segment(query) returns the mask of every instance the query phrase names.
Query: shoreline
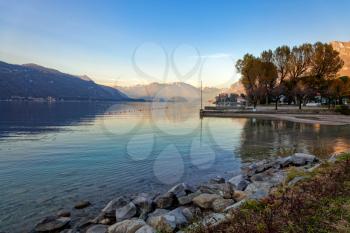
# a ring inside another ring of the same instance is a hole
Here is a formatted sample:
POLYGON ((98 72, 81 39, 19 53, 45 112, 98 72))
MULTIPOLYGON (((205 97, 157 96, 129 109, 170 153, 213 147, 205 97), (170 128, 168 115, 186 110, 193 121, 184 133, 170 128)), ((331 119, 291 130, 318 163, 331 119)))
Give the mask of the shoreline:
POLYGON ((346 125, 350 125, 350 116, 332 113, 322 114, 318 113, 313 114, 309 113, 294 113, 272 112, 245 112, 223 111, 209 111, 203 110, 201 113, 201 117, 206 118, 214 117, 225 118, 251 118, 253 117, 278 119, 283 120, 299 123, 317 124, 326 125, 341 126, 346 125))
POLYGON ((94 219, 82 222, 77 220, 76 212, 82 211, 91 204, 87 201, 83 201, 75 205, 75 214, 72 216, 70 211, 61 211, 55 215, 47 217, 37 224, 32 232, 63 232, 67 233, 80 232, 94 232, 98 229, 102 232, 114 233, 125 232, 133 233, 148 232, 174 232, 193 223, 193 221, 199 217, 205 222, 210 224, 218 222, 225 218, 226 213, 230 210, 238 207, 247 200, 252 199, 259 199, 268 195, 271 190, 285 181, 288 167, 295 167, 306 170, 311 169, 321 163, 315 156, 306 154, 297 153, 287 157, 274 159, 267 159, 256 162, 249 163, 243 168, 241 173, 227 180, 221 177, 213 178, 204 183, 199 183, 196 187, 183 183, 177 184, 166 192, 158 195, 152 195, 148 193, 143 193, 132 196, 119 196, 109 202, 94 219), (129 228, 137 229, 128 231, 129 228))

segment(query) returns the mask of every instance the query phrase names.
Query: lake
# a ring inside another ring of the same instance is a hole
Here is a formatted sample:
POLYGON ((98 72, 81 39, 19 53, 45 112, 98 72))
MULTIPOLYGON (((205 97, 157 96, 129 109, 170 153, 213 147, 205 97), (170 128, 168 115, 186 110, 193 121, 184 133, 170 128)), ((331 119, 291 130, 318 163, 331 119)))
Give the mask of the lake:
POLYGON ((119 195, 146 192, 156 193, 167 189, 177 183, 185 181, 194 185, 217 175, 228 177, 238 174, 244 163, 274 156, 281 156, 296 152, 309 152, 322 157, 328 154, 348 149, 350 142, 350 126, 329 126, 314 124, 304 124, 278 120, 255 118, 199 118, 199 105, 184 103, 80 103, 75 102, 33 103, 0 102, 0 231, 13 232, 21 232, 30 230, 37 221, 46 216, 54 214, 62 208, 71 209, 78 200, 88 200, 94 205, 76 214, 86 215, 98 212, 109 200, 119 195))

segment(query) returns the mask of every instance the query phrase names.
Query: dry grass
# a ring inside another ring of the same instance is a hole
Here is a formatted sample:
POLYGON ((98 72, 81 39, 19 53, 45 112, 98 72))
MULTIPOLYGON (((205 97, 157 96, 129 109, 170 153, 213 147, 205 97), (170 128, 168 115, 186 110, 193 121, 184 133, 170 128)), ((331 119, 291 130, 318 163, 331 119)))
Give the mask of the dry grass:
MULTIPOLYGON (((258 233, 267 232, 271 233, 286 232, 294 233, 299 232, 321 233, 346 232, 350 232, 350 154, 345 154, 334 164, 324 164, 314 171, 309 178, 292 187, 282 186, 275 192, 268 197, 260 201, 249 201, 239 209, 232 212, 231 216, 228 220, 217 226, 213 227, 209 227, 201 225, 188 231, 192 233, 228 232, 247 233, 258 233)), ((290 177, 296 176, 291 174, 290 177)))

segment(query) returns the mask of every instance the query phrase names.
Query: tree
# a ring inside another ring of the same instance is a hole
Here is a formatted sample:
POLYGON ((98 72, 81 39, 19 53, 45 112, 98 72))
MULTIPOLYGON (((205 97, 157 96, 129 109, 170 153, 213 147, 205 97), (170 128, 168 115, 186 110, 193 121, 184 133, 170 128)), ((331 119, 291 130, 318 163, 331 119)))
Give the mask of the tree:
POLYGON ((238 60, 236 64, 236 69, 242 74, 241 80, 244 87, 247 93, 248 98, 252 101, 255 109, 259 99, 263 96, 266 96, 266 92, 268 88, 276 77, 277 73, 276 69, 273 63, 257 58, 250 54, 246 54, 242 59, 238 60))
POLYGON ((332 45, 318 42, 313 45, 313 52, 311 61, 310 74, 312 76, 315 78, 313 83, 318 92, 324 95, 328 88, 328 84, 327 80, 335 79, 337 74, 344 64, 343 60, 339 57, 339 52, 333 49, 332 45))
POLYGON ((343 76, 335 79, 327 80, 328 87, 326 91, 326 93, 329 99, 329 103, 330 102, 334 99, 338 101, 338 104, 342 105, 343 103, 343 98, 347 96, 350 96, 350 78, 347 76, 343 76))
POLYGON ((273 83, 274 85, 270 93, 274 98, 275 102, 275 110, 279 109, 278 108, 278 103, 282 95, 285 91, 286 87, 285 84, 285 80, 289 73, 289 65, 291 54, 290 48, 287 46, 281 46, 276 48, 273 52, 271 50, 265 51, 261 54, 261 57, 263 61, 272 62, 276 68, 276 70, 277 74, 273 83))
POLYGON ((288 63, 288 75, 289 77, 287 86, 290 96, 295 96, 299 104, 299 109, 301 109, 302 103, 306 96, 308 96, 312 91, 312 84, 307 80, 312 78, 307 75, 311 62, 313 52, 311 44, 306 43, 299 46, 294 46, 291 52, 288 63), (309 86, 304 86, 307 85, 309 86))

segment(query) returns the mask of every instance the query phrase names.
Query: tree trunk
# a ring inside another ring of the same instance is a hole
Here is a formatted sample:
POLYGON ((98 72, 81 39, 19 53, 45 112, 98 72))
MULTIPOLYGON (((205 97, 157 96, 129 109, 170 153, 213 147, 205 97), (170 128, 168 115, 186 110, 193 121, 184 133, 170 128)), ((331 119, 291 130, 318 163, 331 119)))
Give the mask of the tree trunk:
POLYGON ((278 110, 278 104, 279 98, 276 97, 275 106, 275 110, 278 110))
POLYGON ((303 109, 302 108, 302 99, 300 97, 299 104, 299 110, 303 109))

